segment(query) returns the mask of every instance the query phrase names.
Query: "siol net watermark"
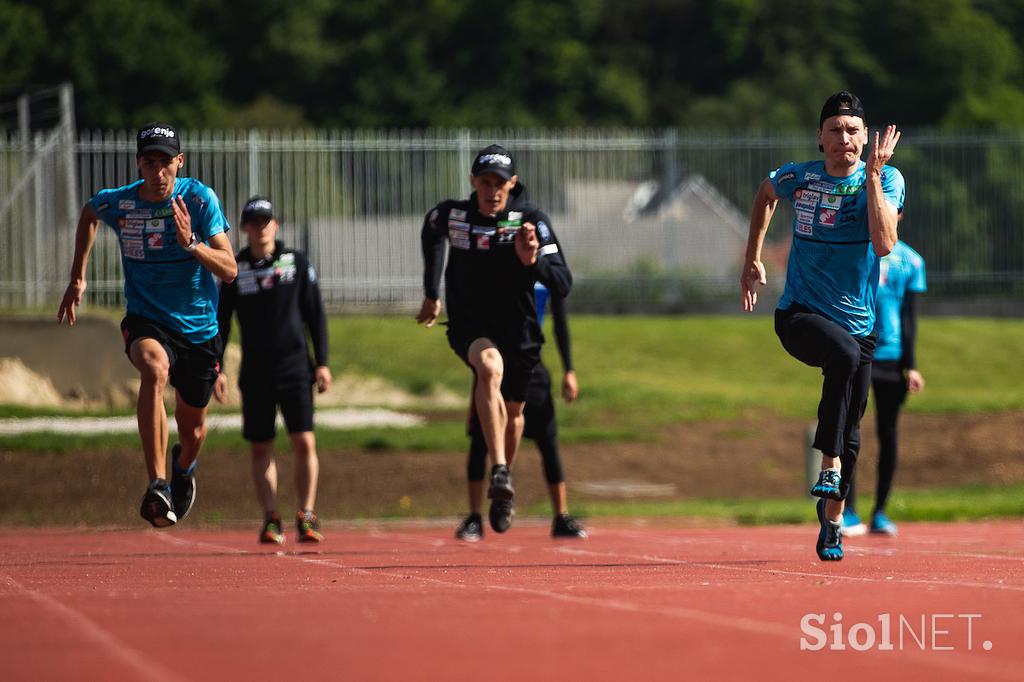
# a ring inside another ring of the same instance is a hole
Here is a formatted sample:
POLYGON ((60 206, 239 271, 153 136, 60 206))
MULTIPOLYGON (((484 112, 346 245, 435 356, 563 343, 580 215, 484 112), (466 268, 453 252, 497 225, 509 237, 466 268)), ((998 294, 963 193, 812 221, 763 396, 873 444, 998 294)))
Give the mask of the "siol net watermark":
POLYGON ((983 616, 976 613, 940 613, 911 615, 887 613, 879 614, 874 622, 843 623, 843 613, 837 612, 828 617, 825 613, 807 613, 800 620, 801 635, 799 646, 801 651, 820 651, 826 649, 833 651, 853 650, 858 651, 893 651, 916 650, 920 651, 991 650, 994 644, 988 639, 978 642, 977 631, 983 616))

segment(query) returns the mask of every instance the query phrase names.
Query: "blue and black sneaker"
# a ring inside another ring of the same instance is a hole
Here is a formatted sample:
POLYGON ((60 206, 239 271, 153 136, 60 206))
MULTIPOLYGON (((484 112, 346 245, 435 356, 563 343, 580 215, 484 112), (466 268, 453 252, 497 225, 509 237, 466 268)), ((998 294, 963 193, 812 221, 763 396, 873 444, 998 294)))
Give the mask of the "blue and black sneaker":
POLYGON ((892 536, 896 536, 898 533, 896 525, 891 521, 884 512, 876 511, 873 515, 870 528, 870 532, 874 534, 882 534, 892 536))
POLYGON ((173 508, 173 503, 171 497, 171 490, 167 483, 164 479, 158 478, 152 481, 147 488, 140 506, 140 515, 155 527, 160 528, 171 526, 177 522, 177 517, 173 508))
POLYGON ((840 487, 841 481, 841 476, 839 471, 834 469, 828 469, 820 471, 818 481, 811 489, 810 494, 816 497, 837 500, 841 499, 840 487))
POLYGON ((172 448, 172 468, 171 489, 174 511, 178 521, 183 520, 189 513, 195 502, 197 490, 195 475, 197 460, 193 460, 192 464, 186 469, 179 468, 179 460, 181 452, 181 445, 177 443, 172 448))
POLYGON ((820 527, 816 548, 817 555, 821 561, 839 561, 843 559, 842 538, 842 523, 828 520, 825 515, 826 499, 821 499, 815 504, 820 527))

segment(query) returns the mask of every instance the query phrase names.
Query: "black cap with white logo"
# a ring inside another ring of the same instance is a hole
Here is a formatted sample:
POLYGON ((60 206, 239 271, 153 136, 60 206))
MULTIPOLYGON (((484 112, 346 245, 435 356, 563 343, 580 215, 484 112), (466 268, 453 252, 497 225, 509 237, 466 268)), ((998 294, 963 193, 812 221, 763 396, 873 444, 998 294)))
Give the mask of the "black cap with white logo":
POLYGON ((140 156, 149 151, 158 151, 172 156, 176 156, 181 153, 180 138, 175 128, 170 124, 159 122, 152 122, 141 127, 137 134, 137 155, 140 156))
POLYGON ((488 173, 494 173, 507 180, 511 179, 516 174, 513 160, 510 154, 504 147, 495 144, 486 147, 479 152, 474 160, 471 171, 472 175, 479 176, 488 173))
POLYGON ((866 122, 865 111, 860 99, 852 93, 844 90, 831 95, 826 101, 822 108, 819 120, 819 128, 823 124, 825 120, 833 116, 855 116, 859 117, 866 122))
POLYGON ((258 196, 254 196, 248 200, 243 208, 241 215, 241 223, 245 223, 258 218, 265 218, 269 219, 274 217, 274 212, 272 204, 268 199, 258 196))

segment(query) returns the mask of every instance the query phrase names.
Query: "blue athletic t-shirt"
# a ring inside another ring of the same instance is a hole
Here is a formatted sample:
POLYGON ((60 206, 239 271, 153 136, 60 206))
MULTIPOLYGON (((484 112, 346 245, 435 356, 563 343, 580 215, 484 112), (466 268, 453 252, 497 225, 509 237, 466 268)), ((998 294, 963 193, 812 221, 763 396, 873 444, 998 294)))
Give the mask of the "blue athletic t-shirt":
POLYGON ((881 259, 879 285, 876 303, 876 321, 874 329, 878 337, 874 359, 881 361, 900 361, 903 355, 902 342, 901 312, 906 292, 923 293, 926 289, 925 264, 923 258, 912 248, 902 241, 898 241, 892 252, 881 259))
MULTIPOLYGON (((213 275, 178 243, 170 200, 154 203, 141 200, 139 193, 143 180, 125 186, 101 190, 89 202, 101 220, 112 228, 118 236, 125 279, 124 290, 128 313, 143 316, 180 334, 193 343, 201 343, 217 335, 218 288, 213 275)), ((212 236, 230 229, 215 191, 193 178, 176 178, 172 197, 183 196, 191 218, 192 228, 202 242, 208 242, 212 236)))
MULTIPOLYGON (((778 307, 783 310, 795 303, 809 308, 831 319, 855 336, 864 336, 871 333, 874 326, 876 293, 879 274, 879 261, 871 243, 868 225, 865 163, 860 161, 855 172, 847 177, 834 177, 826 174, 824 160, 802 163, 789 163, 770 173, 769 177, 777 196, 790 202, 794 208, 793 237, 788 263, 786 285, 778 307)), ((885 199, 898 208, 902 208, 905 196, 904 178, 896 168, 884 165, 880 179, 885 199)))

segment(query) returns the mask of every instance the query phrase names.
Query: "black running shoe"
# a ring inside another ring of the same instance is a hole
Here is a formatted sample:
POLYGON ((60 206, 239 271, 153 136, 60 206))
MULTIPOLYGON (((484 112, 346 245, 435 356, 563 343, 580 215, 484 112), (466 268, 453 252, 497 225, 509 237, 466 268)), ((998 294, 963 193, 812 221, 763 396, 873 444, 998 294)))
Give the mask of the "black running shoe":
POLYGON ((588 533, 577 520, 568 514, 559 514, 554 517, 551 532, 551 536, 555 538, 579 538, 584 539, 588 537, 588 533))
POLYGON ((299 511, 296 518, 297 536, 298 542, 303 543, 317 543, 322 542, 323 536, 320 532, 320 527, 317 515, 314 511, 304 512, 299 511))
POLYGON ((194 461, 188 468, 183 470, 179 468, 178 463, 181 452, 181 445, 176 443, 172 448, 172 468, 171 489, 174 511, 178 521, 182 521, 189 513, 195 502, 197 490, 195 475, 195 471, 198 459, 194 461))
POLYGON ((506 465, 496 465, 492 467, 491 481, 486 496, 492 501, 489 509, 489 522, 493 530, 498 533, 504 533, 510 528, 514 514, 514 491, 511 481, 511 475, 506 465))
POLYGON ((514 490, 512 486, 510 471, 506 465, 496 465, 492 467, 490 484, 487 493, 488 499, 512 500, 514 496, 514 490))
POLYGON ((279 515, 274 514, 269 518, 267 518, 260 532, 259 541, 262 544, 284 544, 285 540, 282 521, 279 515))
POLYGON ((140 510, 140 515, 155 527, 160 528, 171 526, 177 522, 177 517, 174 511, 170 488, 164 479, 157 478, 150 483, 142 499, 140 510))
POLYGON ((514 501, 509 500, 493 499, 489 509, 489 522, 492 529, 498 533, 504 533, 511 527, 513 518, 515 514, 514 501))
POLYGON ((470 514, 459 525, 455 533, 456 539, 468 542, 475 542, 480 541, 483 537, 483 528, 481 514, 470 514))

